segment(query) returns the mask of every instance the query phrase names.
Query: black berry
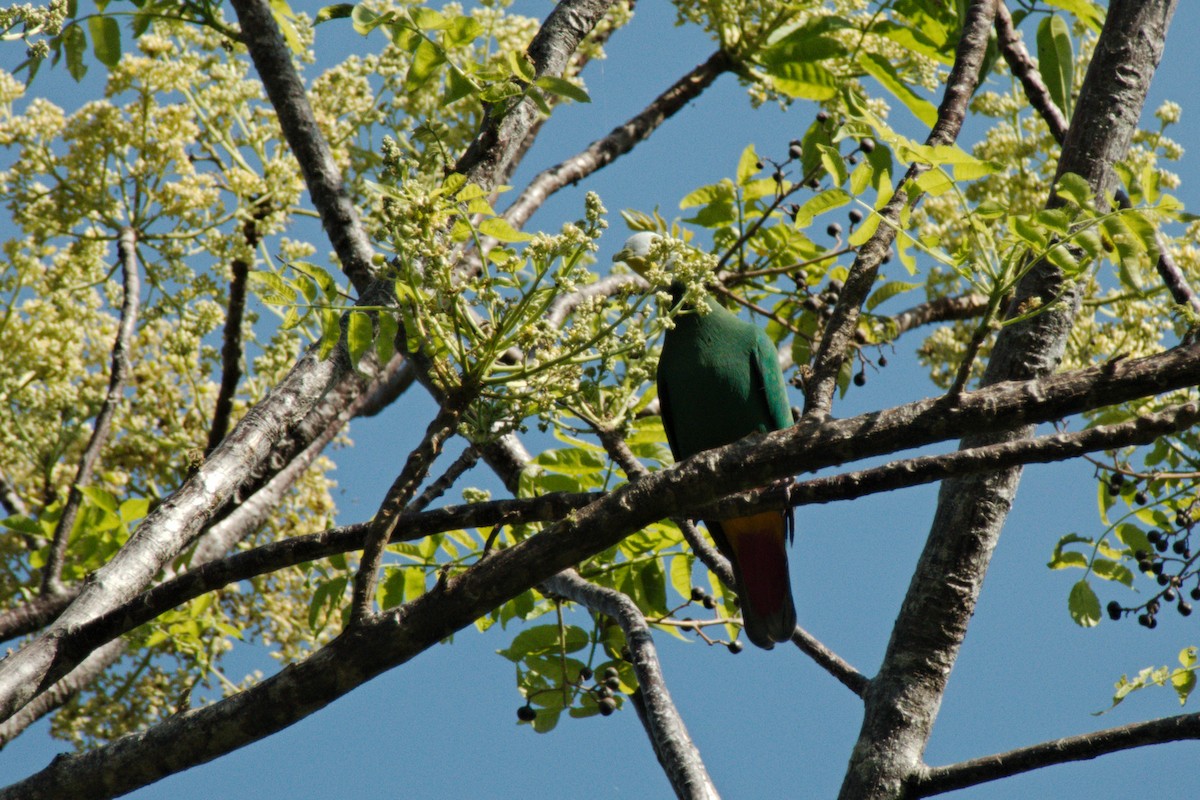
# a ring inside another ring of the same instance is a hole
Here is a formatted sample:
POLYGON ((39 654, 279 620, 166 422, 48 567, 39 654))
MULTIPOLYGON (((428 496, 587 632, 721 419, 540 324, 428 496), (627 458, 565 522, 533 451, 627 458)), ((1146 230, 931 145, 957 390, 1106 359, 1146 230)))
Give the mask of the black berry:
POLYGON ((1107 606, 1107 613, 1111 620, 1120 620, 1122 613, 1122 606, 1116 601, 1110 601, 1107 606))
POLYGON ((737 654, 741 652, 745 648, 740 641, 731 641, 727 646, 729 650, 732 654, 737 654))
POLYGON ((842 231, 840 224, 836 223, 832 223, 827 227, 826 232, 830 237, 837 237, 841 235, 842 231))
POLYGON ((863 217, 863 213, 858 209, 853 209, 849 212, 848 216, 851 223, 854 224, 860 223, 863 217))
POLYGON ((523 722, 533 722, 536 718, 537 715, 535 710, 529 705, 518 707, 517 713, 518 719, 523 722))
POLYGON ((610 716, 616 709, 616 702, 610 697, 605 697, 598 702, 598 706, 601 716, 610 716))

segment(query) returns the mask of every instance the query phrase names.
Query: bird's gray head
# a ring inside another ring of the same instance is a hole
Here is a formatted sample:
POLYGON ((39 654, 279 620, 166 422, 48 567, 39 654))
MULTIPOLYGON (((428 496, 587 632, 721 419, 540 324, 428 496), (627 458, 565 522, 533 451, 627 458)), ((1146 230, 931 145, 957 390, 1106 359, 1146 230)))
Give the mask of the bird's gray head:
POLYGON ((613 262, 622 262, 626 264, 638 274, 644 276, 652 263, 649 259, 651 250, 655 243, 661 240, 661 235, 652 232, 643 231, 634 234, 628 238, 622 247, 613 257, 613 262))

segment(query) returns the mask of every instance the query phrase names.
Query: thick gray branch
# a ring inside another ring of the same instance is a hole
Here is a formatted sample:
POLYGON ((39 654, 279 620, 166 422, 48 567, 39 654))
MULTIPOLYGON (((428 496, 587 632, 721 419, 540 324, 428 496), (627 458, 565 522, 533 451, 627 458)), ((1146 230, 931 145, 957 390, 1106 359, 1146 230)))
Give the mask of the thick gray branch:
POLYGON ((567 570, 542 583, 548 592, 559 595, 616 620, 624 632, 630 650, 645 714, 644 719, 653 748, 678 798, 714 799, 719 797, 683 721, 670 696, 655 649, 650 629, 638 607, 625 594, 589 583, 572 570, 567 570))
POLYGON ((358 212, 345 189, 341 173, 326 140, 320 130, 288 47, 265 0, 232 0, 241 28, 241 40, 248 50, 277 115, 284 135, 296 158, 325 230, 341 262, 343 271, 361 294, 367 292, 372 282, 371 262, 373 250, 359 219, 358 212))
MULTIPOLYGON (((509 164, 521 153, 530 130, 536 125, 540 114, 537 104, 531 98, 522 98, 514 103, 506 102, 489 107, 480 132, 455 166, 455 171, 465 174, 470 181, 486 189, 492 189, 498 176, 508 174, 509 164)), ((536 76, 561 76, 576 48, 613 4, 614 0, 562 0, 553 9, 528 47, 527 54, 533 63, 536 76)))
MULTIPOLYGON (((931 531, 896 622, 881 668, 866 695, 866 715, 840 795, 845 800, 880 800, 901 797, 905 783, 917 773, 948 678, 975 607, 990 558, 1015 495, 1020 467, 944 481, 931 531)), ((1059 167, 1059 175, 1069 171, 1085 178, 1100 197, 1112 189, 1112 164, 1125 153, 1161 52, 1175 0, 1114 0, 1086 77, 1059 167)), ((1047 377, 1059 364, 1078 304, 1078 294, 1049 263, 1035 264, 1018 287, 1016 304, 1033 297, 1062 300, 1042 313, 1002 329, 983 379, 988 384, 1016 380, 1053 381, 1047 377)), ((1025 438, 1033 431, 1028 420, 1010 419, 1007 433, 977 431, 963 440, 963 449, 1025 438)))

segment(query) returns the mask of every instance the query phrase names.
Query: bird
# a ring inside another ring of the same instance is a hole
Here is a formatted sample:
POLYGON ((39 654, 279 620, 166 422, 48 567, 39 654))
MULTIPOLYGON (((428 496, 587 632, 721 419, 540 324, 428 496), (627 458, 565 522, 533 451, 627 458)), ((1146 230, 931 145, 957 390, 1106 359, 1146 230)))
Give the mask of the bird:
MULTIPOLYGON (((665 334, 656 377, 661 416, 672 455, 679 462, 699 452, 732 443, 752 433, 774 431, 795 424, 774 345, 764 331, 712 302, 710 312, 703 314, 685 305, 665 334)), ((797 624, 786 551, 793 527, 790 507, 736 518, 703 520, 714 542, 732 566, 747 638, 760 648, 771 650, 775 643, 790 640, 797 624)), ((632 235, 613 258, 643 275, 652 265, 651 251, 660 236, 649 231, 632 235)), ((677 305, 682 298, 683 286, 673 282, 670 292, 677 305)))

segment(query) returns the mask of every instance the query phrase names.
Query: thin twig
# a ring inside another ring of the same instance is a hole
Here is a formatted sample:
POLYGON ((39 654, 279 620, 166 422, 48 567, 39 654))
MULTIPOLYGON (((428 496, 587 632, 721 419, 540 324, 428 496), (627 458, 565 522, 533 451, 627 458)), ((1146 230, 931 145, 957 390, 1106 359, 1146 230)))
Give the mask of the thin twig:
POLYGON ((395 528, 400 512, 410 501, 446 442, 454 434, 466 402, 464 393, 456 397, 451 397, 430 423, 421 442, 410 454, 403 468, 389 489, 372 523, 353 586, 350 621, 352 625, 361 623, 371 612, 379 569, 386 546, 395 528))
POLYGON ((117 335, 111 353, 111 363, 108 390, 95 421, 92 434, 79 463, 67 500, 55 529, 51 547, 42 574, 42 592, 51 595, 59 593, 64 589, 61 578, 68 543, 83 500, 82 489, 89 484, 100 454, 110 435, 112 420, 118 405, 123 399, 125 384, 130 368, 130 355, 136 330, 139 304, 140 282, 136 251, 137 232, 129 227, 123 229, 118 240, 118 257, 123 277, 123 298, 117 335))
MULTIPOLYGON (((242 327, 246 298, 246 290, 251 264, 244 259, 234 258, 231 262, 231 277, 221 353, 222 363, 222 374, 205 452, 206 456, 211 453, 225 436, 229 429, 234 397, 241 377, 242 341, 242 327)), ((253 217, 243 224, 243 238, 252 251, 261 239, 256 223, 266 206, 260 206, 253 217)))
POLYGON ((822 668, 857 695, 863 696, 869 685, 869 679, 801 627, 797 626, 790 640, 803 652, 810 657, 822 668))
POLYGON ((415 512, 424 510, 428 505, 441 496, 450 488, 459 477, 475 466, 479 459, 479 450, 473 445, 467 447, 463 452, 447 469, 444 474, 430 484, 421 495, 412 501, 408 506, 408 511, 415 512))

